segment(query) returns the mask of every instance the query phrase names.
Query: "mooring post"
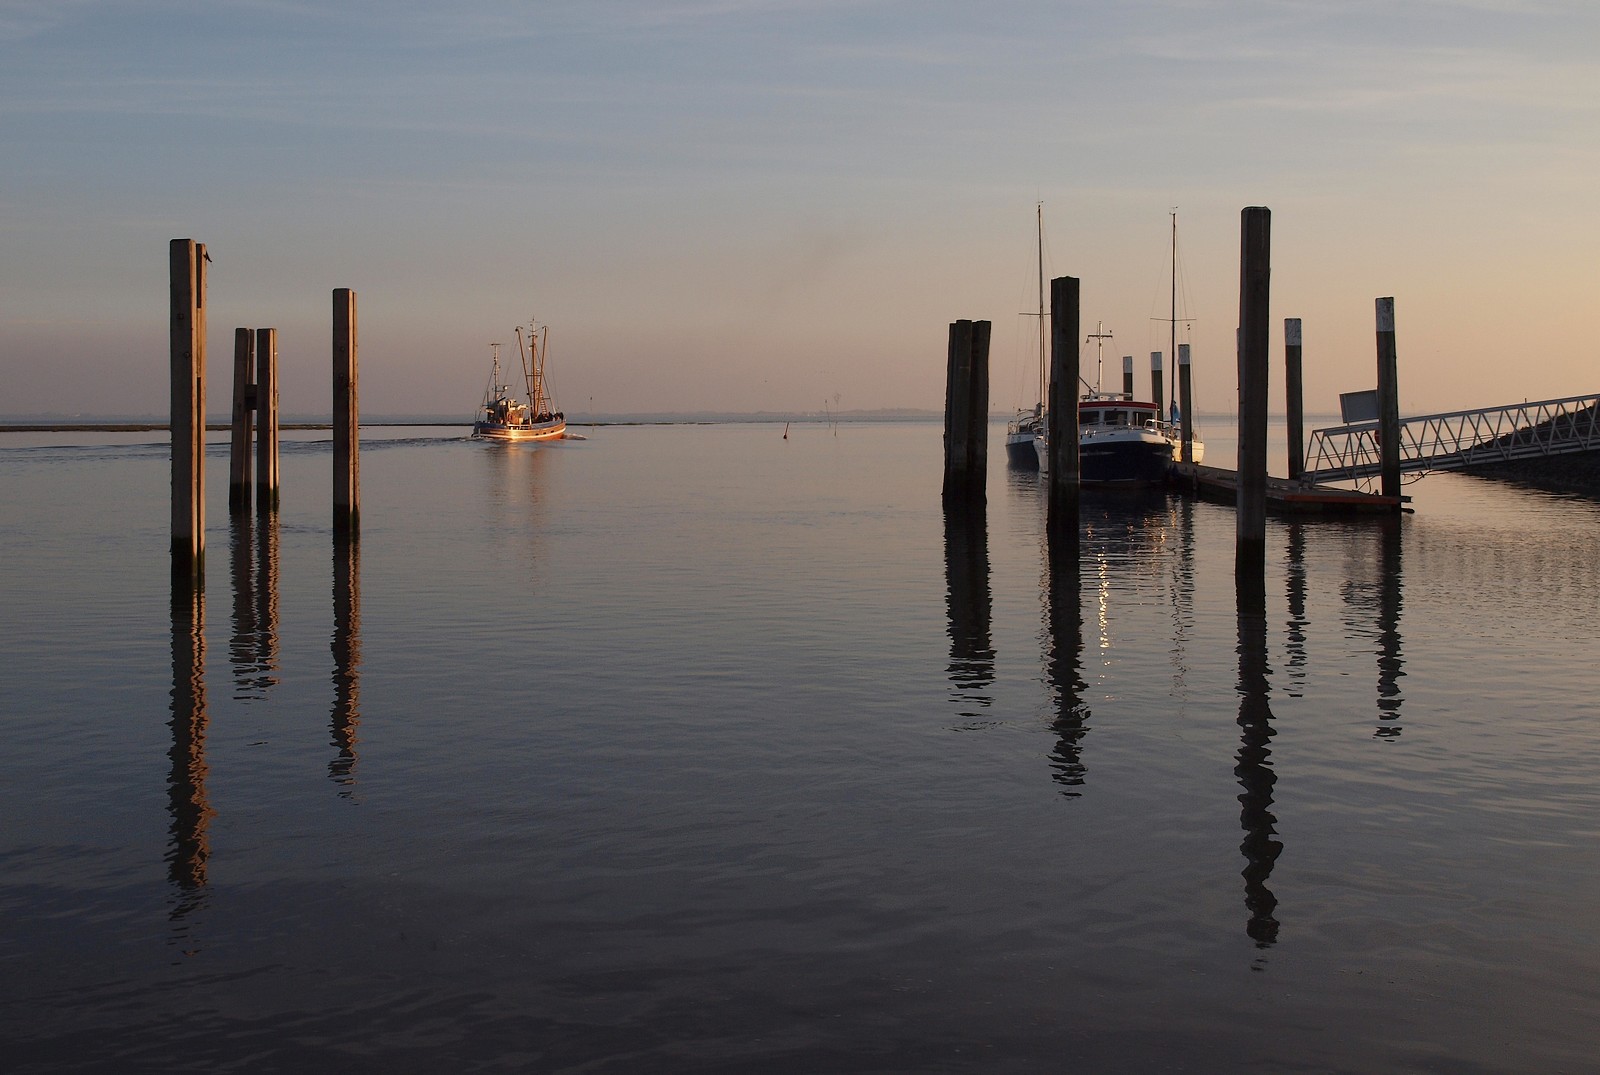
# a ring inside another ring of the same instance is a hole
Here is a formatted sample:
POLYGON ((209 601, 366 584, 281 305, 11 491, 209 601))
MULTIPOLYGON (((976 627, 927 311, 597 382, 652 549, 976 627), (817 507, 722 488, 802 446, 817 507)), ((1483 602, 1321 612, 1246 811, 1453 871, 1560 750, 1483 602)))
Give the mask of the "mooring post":
POLYGON ((170 389, 172 566, 174 574, 204 585, 204 482, 206 338, 205 307, 205 246, 190 239, 173 239, 169 245, 170 320, 170 389))
POLYGON ((255 406, 254 361, 254 336, 250 329, 239 327, 235 333, 230 453, 229 510, 233 515, 249 511, 251 499, 250 484, 253 419, 255 406))
POLYGON ((1238 358, 1239 427, 1237 507, 1236 570, 1262 571, 1265 565, 1268 389, 1270 261, 1270 208, 1249 207, 1242 210, 1238 358))
POLYGON ((1187 463, 1193 462, 1193 425, 1191 415, 1192 404, 1191 357, 1190 344, 1179 344, 1178 348, 1179 378, 1179 400, 1181 431, 1181 461, 1187 463))
POLYGON ((257 381, 255 394, 257 418, 256 500, 258 513, 273 513, 279 509, 279 398, 277 368, 277 337, 275 328, 256 329, 256 361, 257 381))
POLYGON ((1304 472, 1304 451, 1302 377, 1302 322, 1300 318, 1286 318, 1284 324, 1285 352, 1285 372, 1288 467, 1287 473, 1290 480, 1299 480, 1304 472))
POLYGON ((1080 381, 1079 355, 1077 344, 1080 320, 1080 279, 1072 277, 1062 277, 1051 280, 1051 348, 1048 415, 1047 420, 1048 474, 1047 530, 1078 530, 1080 482, 1078 385, 1080 381))
POLYGON ((1376 299, 1379 432, 1379 443, 1382 496, 1398 498, 1402 497, 1400 462, 1400 437, 1397 374, 1397 359, 1393 296, 1376 299))
POLYGON ((1158 420, 1165 421, 1167 417, 1165 413, 1163 352, 1151 352, 1152 400, 1156 406, 1158 420))
POLYGON ((334 460, 333 491, 333 520, 335 532, 346 532, 353 537, 359 534, 359 444, 357 326, 356 293, 347 287, 333 290, 333 450, 334 460))
POLYGON ((946 501, 986 501, 988 379, 988 352, 992 325, 987 321, 958 320, 949 325, 947 357, 947 382, 945 428, 945 465, 943 496, 946 501))
POLYGON ((1133 355, 1123 356, 1122 395, 1129 400, 1133 400, 1135 389, 1135 376, 1133 355))

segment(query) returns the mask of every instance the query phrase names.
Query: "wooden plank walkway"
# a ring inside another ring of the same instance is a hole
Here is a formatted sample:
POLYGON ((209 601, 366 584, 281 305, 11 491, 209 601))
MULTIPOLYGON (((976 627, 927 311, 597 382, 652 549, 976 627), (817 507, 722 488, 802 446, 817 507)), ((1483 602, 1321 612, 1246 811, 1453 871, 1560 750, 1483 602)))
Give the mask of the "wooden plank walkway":
MULTIPOLYGON (((1393 497, 1269 476, 1267 480, 1266 497, 1268 511, 1279 514, 1397 514, 1410 497, 1393 497)), ((1174 489, 1214 502, 1234 504, 1237 496, 1237 471, 1189 463, 1172 463, 1169 472, 1169 482, 1174 489)))

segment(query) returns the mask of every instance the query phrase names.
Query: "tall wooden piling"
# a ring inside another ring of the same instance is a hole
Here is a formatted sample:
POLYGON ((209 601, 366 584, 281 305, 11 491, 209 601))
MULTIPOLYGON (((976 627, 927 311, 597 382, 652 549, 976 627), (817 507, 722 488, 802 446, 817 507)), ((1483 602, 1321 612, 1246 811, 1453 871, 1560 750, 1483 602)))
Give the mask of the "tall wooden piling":
POLYGON ((1393 296, 1376 299, 1378 409, 1379 413, 1379 444, 1381 475, 1381 494, 1386 497, 1402 497, 1400 462, 1400 437, 1397 374, 1397 359, 1393 296))
POLYGON ((333 290, 333 322, 332 345, 333 367, 333 523, 335 531, 355 536, 359 534, 359 441, 357 324, 356 293, 347 287, 333 290))
POLYGON ((1122 385, 1122 394, 1126 399, 1133 400, 1135 391, 1135 373, 1133 355, 1123 356, 1122 385))
POLYGON ((1286 412, 1287 426, 1287 475, 1291 481, 1300 479, 1304 471, 1304 446, 1302 380, 1302 322, 1300 318, 1287 318, 1284 323, 1286 412))
POLYGON ((205 246, 190 239, 173 239, 169 245, 170 324, 170 387, 172 567, 175 575, 204 584, 204 474, 206 375, 205 246))
POLYGON ((1166 420, 1164 385, 1163 354, 1158 351, 1151 353, 1152 400, 1155 405, 1158 419, 1166 420))
POLYGON ((248 512, 251 501, 250 483, 253 422, 255 409, 254 334, 248 329, 240 327, 235 332, 230 452, 229 509, 232 514, 248 512))
POLYGON ((1047 429, 1048 467, 1047 529, 1053 531, 1069 528, 1077 532, 1081 483, 1079 448, 1079 416, 1077 387, 1080 382, 1079 354, 1077 344, 1080 321, 1080 280, 1073 277, 1062 277, 1051 280, 1051 353, 1047 429))
POLYGON ((1179 344, 1178 348, 1179 400, 1181 431, 1181 461, 1186 463, 1193 462, 1193 423, 1191 415, 1192 405, 1191 353, 1189 344, 1179 344))
POLYGON ((256 364, 257 380, 255 396, 257 419, 256 500, 258 512, 273 513, 279 509, 279 433, 277 358, 277 337, 275 328, 256 329, 256 364))
POLYGON ((945 425, 945 463, 943 497, 948 502, 986 502, 988 400, 989 396, 988 357, 992 326, 990 321, 960 320, 949 325, 947 357, 947 383, 945 425))
POLYGON ((1241 211, 1240 303, 1238 347, 1238 456, 1236 572, 1265 570, 1267 447, 1270 265, 1270 208, 1248 207, 1241 211))

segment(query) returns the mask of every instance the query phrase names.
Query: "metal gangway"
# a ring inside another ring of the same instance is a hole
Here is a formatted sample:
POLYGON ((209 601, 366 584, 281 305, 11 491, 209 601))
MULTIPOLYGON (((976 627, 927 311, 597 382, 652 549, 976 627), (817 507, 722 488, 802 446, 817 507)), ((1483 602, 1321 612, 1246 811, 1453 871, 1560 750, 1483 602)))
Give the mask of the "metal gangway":
MULTIPOLYGON (((1479 464, 1600 449, 1600 394, 1400 419, 1400 471, 1405 472, 1460 470, 1479 464)), ((1304 480, 1316 483, 1370 478, 1381 473, 1378 421, 1373 420, 1314 430, 1307 448, 1304 480)))

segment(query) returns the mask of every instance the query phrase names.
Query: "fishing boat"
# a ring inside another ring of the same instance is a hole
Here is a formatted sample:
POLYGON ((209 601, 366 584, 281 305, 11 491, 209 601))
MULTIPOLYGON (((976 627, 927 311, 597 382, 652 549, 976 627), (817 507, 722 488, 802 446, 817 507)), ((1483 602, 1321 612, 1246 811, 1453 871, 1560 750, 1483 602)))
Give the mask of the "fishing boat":
MULTIPOLYGON (((1111 488, 1147 487, 1165 482, 1174 454, 1173 443, 1157 403, 1135 400, 1131 395, 1101 392, 1098 381, 1078 402, 1080 485, 1111 488)), ((1048 433, 1041 429, 1034 441, 1036 464, 1046 474, 1049 468, 1048 433)), ((1102 367, 1101 357, 1104 341, 1112 336, 1098 327, 1084 342, 1094 341, 1097 349, 1097 371, 1102 367)))
MULTIPOLYGON (((1185 459, 1181 416, 1175 391, 1167 393, 1172 402, 1169 415, 1163 415, 1158 403, 1135 400, 1131 393, 1107 394, 1100 389, 1101 349, 1110 335, 1099 328, 1087 337, 1097 345, 1097 382, 1079 401, 1079 448, 1080 484, 1112 488, 1149 486, 1166 481, 1172 461, 1185 459)), ((1177 367, 1176 326, 1177 264, 1176 217, 1173 212, 1170 340, 1173 368, 1177 367)), ((1048 471, 1048 434, 1042 423, 1034 439, 1036 464, 1043 473, 1048 471)), ((1204 446, 1191 426, 1187 460, 1198 463, 1203 459, 1204 446)))
POLYGON ((555 410, 545 371, 549 327, 530 320, 526 342, 521 325, 515 328, 526 393, 519 397, 513 394, 511 385, 503 383, 498 343, 491 344, 492 356, 491 376, 479 414, 473 425, 472 437, 493 441, 532 442, 559 440, 567 434, 563 412, 555 410))
POLYGON ((1043 255, 1042 202, 1036 205, 1036 224, 1038 259, 1038 309, 1036 314, 1038 326, 1038 369, 1037 402, 1031 410, 1019 409, 1007 427, 1005 447, 1008 466, 1020 469, 1036 469, 1040 464, 1034 441, 1045 433, 1046 426, 1046 402, 1048 386, 1048 371, 1046 347, 1047 325, 1045 318, 1045 281, 1043 255))

